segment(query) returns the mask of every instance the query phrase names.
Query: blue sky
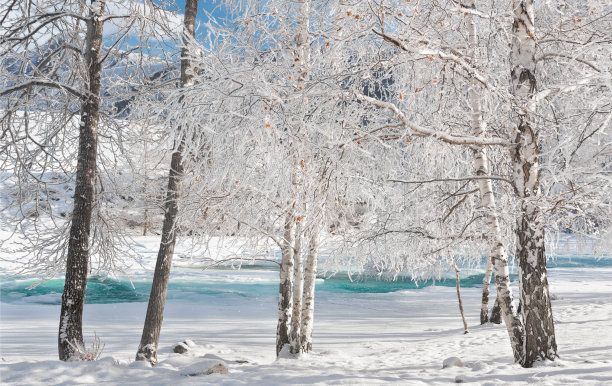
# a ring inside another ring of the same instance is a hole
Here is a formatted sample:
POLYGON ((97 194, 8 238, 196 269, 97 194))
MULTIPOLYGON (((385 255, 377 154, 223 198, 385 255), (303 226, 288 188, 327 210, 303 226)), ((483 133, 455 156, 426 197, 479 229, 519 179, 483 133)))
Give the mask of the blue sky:
MULTIPOLYGON (((218 22, 222 22, 222 18, 226 17, 226 12, 224 7, 220 5, 224 0, 199 0, 198 8, 197 21, 199 25, 196 31, 196 38, 205 44, 205 38, 207 31, 205 25, 208 21, 207 14, 203 11, 205 10, 211 13, 216 18, 218 22)), ((176 22, 180 23, 177 27, 176 34, 180 35, 185 5, 185 0, 175 0, 175 3, 178 8, 179 15, 177 15, 176 22)), ((127 40, 128 46, 135 47, 140 43, 138 36, 134 35, 128 35, 127 40)), ((105 29, 105 34, 117 32, 113 29, 111 23, 105 29)), ((105 44, 110 46, 114 41, 117 36, 114 36, 109 40, 105 44)), ((154 53, 158 52, 158 48, 151 47, 149 53, 154 53)), ((165 47, 167 48, 173 46, 173 43, 165 42, 170 44, 165 47)), ((175 50, 177 54, 180 50, 178 48, 175 50)))
MULTIPOLYGON (((221 8, 224 8, 220 4, 220 0, 199 0, 198 9, 198 15, 197 19, 201 22, 205 22, 206 20, 204 16, 204 12, 201 10, 205 9, 209 12, 213 12, 214 17, 223 17, 225 13, 221 8)), ((176 0, 176 4, 180 7, 182 13, 184 13, 185 0, 176 0)))

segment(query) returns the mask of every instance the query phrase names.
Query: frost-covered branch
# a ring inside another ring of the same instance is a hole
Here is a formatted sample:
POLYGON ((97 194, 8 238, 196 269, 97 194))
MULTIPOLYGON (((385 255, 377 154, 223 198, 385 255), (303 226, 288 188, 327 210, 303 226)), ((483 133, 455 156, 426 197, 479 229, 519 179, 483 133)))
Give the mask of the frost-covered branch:
POLYGON ((468 176, 470 177, 454 178, 443 178, 424 180, 406 180, 392 179, 388 179, 388 181, 393 182, 408 184, 421 184, 437 182, 463 181, 480 180, 493 180, 502 181, 507 183, 513 186, 513 182, 509 179, 504 177, 496 176, 468 176))
POLYGON ((410 122, 402 112, 398 109, 396 105, 390 102, 386 102, 354 92, 354 96, 358 99, 384 109, 387 109, 393 112, 402 122, 404 126, 420 134, 438 139, 443 142, 456 145, 468 145, 491 146, 513 147, 514 145, 508 141, 497 138, 486 138, 470 136, 465 136, 449 134, 436 130, 423 127, 410 122))
POLYGON ((14 92, 18 91, 32 87, 44 87, 57 89, 65 91, 82 100, 86 98, 85 96, 74 88, 70 86, 42 79, 35 79, 6 88, 0 91, 0 96, 5 96, 14 92))
POLYGON ((554 57, 560 57, 569 59, 586 65, 590 67, 599 73, 603 72, 593 63, 584 59, 578 58, 578 57, 562 53, 558 53, 550 52, 545 54, 544 54, 536 58, 536 62, 539 62, 546 59, 554 57))
POLYGON ((473 77, 481 83, 488 89, 492 91, 496 88, 486 79, 480 74, 463 58, 458 55, 458 53, 450 53, 435 49, 427 48, 413 48, 403 42, 398 38, 390 35, 384 32, 378 31, 375 29, 371 29, 375 34, 381 36, 386 41, 392 43, 404 51, 414 54, 422 55, 426 57, 438 57, 443 60, 451 61, 457 64, 466 71, 469 75, 473 77))

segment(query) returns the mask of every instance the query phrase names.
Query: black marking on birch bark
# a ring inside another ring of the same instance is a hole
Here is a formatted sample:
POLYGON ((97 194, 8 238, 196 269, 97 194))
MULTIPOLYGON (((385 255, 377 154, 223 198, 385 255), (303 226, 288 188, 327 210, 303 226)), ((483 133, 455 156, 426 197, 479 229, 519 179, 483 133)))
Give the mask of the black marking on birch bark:
MULTIPOLYGON (((488 309, 481 308, 480 319, 480 325, 484 324, 488 322, 488 309)), ((483 290, 481 304, 488 304, 489 298, 489 291, 487 290, 483 290)))
POLYGON ((517 234, 521 248, 517 253, 517 258, 520 267, 521 281, 520 291, 522 308, 525 326, 525 357, 521 364, 525 367, 532 367, 535 362, 548 359, 553 360, 558 356, 547 277, 545 249, 542 237, 544 231, 541 222, 539 208, 535 207, 529 208, 523 205, 521 217, 518 225, 517 234))
POLYGON ((500 304, 499 298, 497 298, 493 306, 491 313, 490 322, 496 324, 501 324, 502 322, 502 312, 500 304))

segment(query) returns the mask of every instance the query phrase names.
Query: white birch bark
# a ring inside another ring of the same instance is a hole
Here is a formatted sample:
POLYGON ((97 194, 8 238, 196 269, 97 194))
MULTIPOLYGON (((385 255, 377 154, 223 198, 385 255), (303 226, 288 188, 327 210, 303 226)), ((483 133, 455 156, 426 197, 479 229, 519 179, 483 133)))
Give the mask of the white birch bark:
POLYGON ((280 278, 279 291, 277 332, 276 337, 276 355, 278 356, 285 346, 289 344, 289 337, 293 297, 293 274, 294 256, 293 241, 295 225, 295 216, 292 208, 290 208, 286 216, 285 221, 281 252, 280 278))
POLYGON ((304 282, 302 308, 301 337, 301 347, 304 352, 308 352, 312 350, 312 335, 314 319, 314 310, 315 288, 316 275, 318 255, 318 236, 315 231, 311 236, 309 244, 309 249, 304 272, 304 282))
POLYGON ((302 249, 303 231, 302 222, 297 222, 294 240, 294 252, 293 250, 294 263, 293 303, 291 320, 290 341, 290 351, 292 354, 296 354, 300 352, 301 339, 300 333, 301 329, 302 311, 302 296, 304 284, 304 278, 302 264, 302 249))
MULTIPOLYGON (((471 123, 473 134, 477 136, 485 135, 486 130, 486 124, 483 118, 482 105, 483 107, 482 94, 479 89, 479 85, 476 80, 470 79, 470 87, 469 98, 472 110, 471 123)), ((490 285, 492 274, 492 255, 490 252, 494 249, 490 247, 486 259, 486 271, 483 280, 483 286, 481 303, 480 324, 488 323, 488 306, 490 291, 490 285)), ((487 216, 497 216, 497 212, 491 212, 490 209, 495 209, 494 197, 492 193, 492 185, 491 180, 479 180, 479 189, 481 200, 481 207, 488 212, 487 216)), ((470 57, 473 63, 477 64, 477 56, 478 38, 476 28, 476 20, 470 13, 466 18, 468 28, 469 48, 468 57, 470 57)), ((476 175, 488 175, 488 161, 486 149, 482 147, 474 147, 476 175)), ((475 9, 474 0, 468 0, 462 5, 468 9, 475 9)), ((488 239, 491 245, 495 240, 488 239)))
MULTIPOLYGON (((483 282, 483 291, 481 309, 481 324, 483 320, 483 313, 488 320, 488 306, 489 284, 491 276, 491 264, 495 269, 495 277, 497 289, 497 295, 499 299, 514 355, 515 360, 519 361, 522 356, 522 343, 523 327, 515 307, 510 281, 508 265, 508 258, 503 243, 499 226, 498 212, 492 187, 492 181, 488 179, 479 179, 478 184, 481 200, 481 206, 485 213, 486 233, 489 246, 489 251, 487 259, 487 273, 483 282)), ((475 136, 482 136, 486 134, 486 123, 483 118, 482 101, 479 82, 475 79, 471 79, 469 96, 472 109, 472 116, 471 123, 475 136)), ((479 146, 475 148, 475 161, 476 175, 490 176, 489 165, 486 148, 479 146)), ((470 55, 476 63, 475 49, 478 44, 475 17, 470 14, 468 18, 469 28, 470 55)), ((470 0, 465 4, 466 8, 474 8, 474 0, 470 0)))
POLYGON ((489 322, 488 310, 488 306, 490 293, 490 284, 492 276, 492 262, 491 255, 489 252, 486 257, 486 266, 485 275, 482 282, 483 286, 481 300, 480 323, 481 325, 489 322))
MULTIPOLYGON (((304 220, 303 213, 296 213, 296 207, 302 208, 299 202, 294 201, 287 222, 285 232, 285 241, 287 245, 283 249, 291 249, 291 251, 283 252, 281 267, 281 279, 279 305, 279 319, 277 331, 277 357, 287 343, 291 353, 299 353, 301 310, 301 304, 296 309, 292 308, 295 302, 301 303, 301 292, 302 281, 299 277, 298 284, 300 293, 296 294, 294 278, 302 275, 296 269, 295 263, 301 256, 296 256, 295 244, 301 244, 297 223, 304 220), (291 232, 286 231, 290 220, 291 222, 291 232), (296 318, 292 322, 291 318, 295 314, 296 318)), ((306 79, 308 75, 307 64, 310 58, 308 41, 309 35, 309 0, 300 0, 298 5, 297 22, 295 40, 297 67, 296 79, 299 92, 303 92, 306 79)), ((300 201, 304 199, 303 188, 303 176, 305 165, 303 157, 303 141, 298 140, 290 144, 294 155, 296 155, 293 166, 292 181, 293 192, 300 201)), ((294 123, 296 137, 307 135, 302 115, 298 113, 294 123)), ((308 104, 307 98, 302 96, 301 108, 305 108, 308 104)), ((301 260, 299 269, 301 272, 301 260)))
POLYGON ((553 361, 557 356, 557 349, 552 312, 548 287, 543 225, 541 220, 542 214, 537 202, 540 191, 539 181, 540 175, 538 133, 532 118, 536 112, 536 102, 534 96, 536 91, 535 22, 534 0, 514 0, 511 52, 511 88, 514 99, 513 107, 516 136, 514 141, 515 147, 511 150, 513 165, 513 176, 516 192, 521 201, 521 208, 517 221, 517 250, 516 254, 519 265, 521 306, 525 329, 523 345, 524 356, 520 362, 523 367, 532 367, 534 362, 548 359, 553 361))

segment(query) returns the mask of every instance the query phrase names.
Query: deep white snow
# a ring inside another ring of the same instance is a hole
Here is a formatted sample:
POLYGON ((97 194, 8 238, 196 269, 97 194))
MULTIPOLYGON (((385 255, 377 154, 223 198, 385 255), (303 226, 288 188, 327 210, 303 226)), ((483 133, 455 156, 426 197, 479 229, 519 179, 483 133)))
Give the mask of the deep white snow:
MULTIPOLYGON (((90 342, 95 332, 105 346, 101 359, 95 362, 64 363, 57 360, 57 328, 60 306, 20 302, 0 302, 0 380, 2 384, 119 384, 123 385, 214 384, 393 384, 444 384, 462 382, 481 385, 520 384, 612 385, 612 267, 598 268, 554 268, 549 272, 560 360, 526 370, 513 363, 507 335, 503 326, 492 325, 478 326, 480 288, 462 289, 470 333, 464 336, 454 288, 441 286, 383 294, 325 293, 316 298, 314 337, 314 352, 297 358, 275 358, 276 298, 270 297, 216 299, 209 295, 204 302, 193 296, 185 299, 168 299, 160 343, 159 365, 152 367, 134 361, 147 303, 86 304, 84 318, 86 340, 90 342), (229 374, 188 376, 220 358, 228 365, 229 374), (196 344, 187 354, 174 354, 171 347, 189 338, 196 344), (464 366, 442 369, 443 361, 451 356, 460 358, 464 366)), ((237 275, 250 276, 253 281, 262 280, 261 272, 238 271, 237 275)), ((231 280, 232 271, 228 271, 219 280, 231 280)))

